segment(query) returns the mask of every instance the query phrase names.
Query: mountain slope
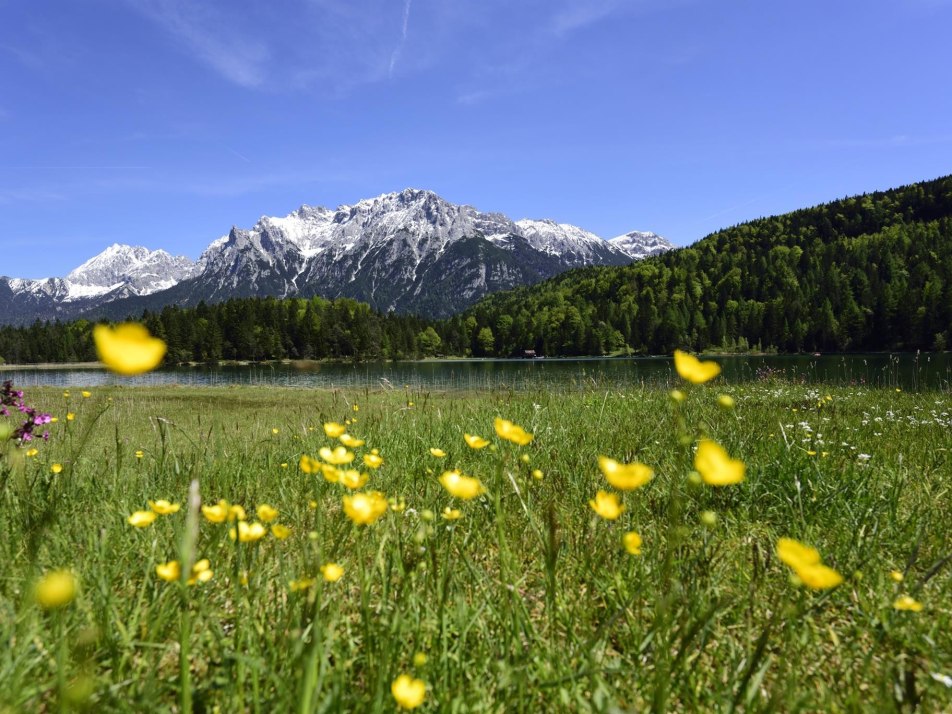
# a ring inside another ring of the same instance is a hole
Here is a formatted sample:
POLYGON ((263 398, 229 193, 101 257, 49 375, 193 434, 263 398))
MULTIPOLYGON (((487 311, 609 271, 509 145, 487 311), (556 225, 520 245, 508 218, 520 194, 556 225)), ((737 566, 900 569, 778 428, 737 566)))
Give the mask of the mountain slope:
MULTIPOLYGON (((485 327, 493 330, 497 355, 531 349, 546 355, 599 354, 629 346, 639 352, 664 353, 677 347, 695 349, 760 345, 788 352, 842 350, 947 349, 952 343, 952 176, 885 191, 853 197, 775 217, 761 219, 719 231, 690 246, 623 267, 595 267, 571 271, 536 285, 489 296, 465 313, 475 318, 477 331, 485 327)), ((452 346, 453 333, 449 330, 443 340, 452 346)))

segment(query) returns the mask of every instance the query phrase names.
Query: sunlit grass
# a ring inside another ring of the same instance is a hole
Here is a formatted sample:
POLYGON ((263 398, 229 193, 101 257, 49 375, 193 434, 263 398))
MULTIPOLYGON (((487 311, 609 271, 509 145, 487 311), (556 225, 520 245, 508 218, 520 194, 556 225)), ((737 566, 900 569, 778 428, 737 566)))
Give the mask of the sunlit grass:
POLYGON ((952 626, 949 458, 952 399, 947 395, 764 383, 727 389, 714 383, 683 388, 683 401, 660 389, 575 394, 346 392, 260 389, 102 389, 87 398, 50 389, 31 389, 30 398, 55 416, 51 440, 5 461, 0 494, 0 636, 0 704, 13 712, 75 707, 135 711, 178 708, 230 711, 387 711, 419 701, 419 681, 426 683, 421 711, 731 711, 947 709, 952 691, 941 678, 952 676, 952 626), (790 568, 776 556, 780 538, 796 539, 844 578, 839 587, 811 589, 813 555, 797 549, 790 568), (74 574, 79 586, 67 601, 46 610, 36 588, 64 569, 74 574), (724 450, 698 465, 694 450, 702 437, 724 450), (618 511, 593 509, 599 490, 617 496, 618 511), (366 484, 350 490, 347 469, 367 476, 366 484))

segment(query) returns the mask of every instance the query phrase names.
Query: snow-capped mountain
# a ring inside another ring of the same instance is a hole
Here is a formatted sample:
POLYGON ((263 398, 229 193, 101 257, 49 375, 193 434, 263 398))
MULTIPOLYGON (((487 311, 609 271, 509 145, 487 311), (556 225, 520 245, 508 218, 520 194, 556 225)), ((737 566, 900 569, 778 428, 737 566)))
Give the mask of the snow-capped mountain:
POLYGON ((94 314, 119 318, 171 304, 186 305, 250 296, 301 296, 350 297, 367 302, 382 311, 414 312, 436 317, 450 316, 489 293, 539 281, 574 267, 589 265, 622 265, 671 246, 655 234, 634 232, 608 242, 578 227, 549 220, 512 220, 502 214, 481 212, 471 206, 452 204, 431 191, 408 189, 333 208, 304 206, 284 217, 263 216, 250 230, 233 227, 229 233, 213 241, 194 264, 186 258, 174 258, 163 252, 115 245, 71 272, 66 278, 43 281, 0 280, 0 322, 28 322, 36 317, 78 315, 82 306, 94 314), (7 291, 16 296, 32 295, 30 311, 21 299, 18 315, 10 313, 7 291), (42 316, 44 301, 52 304, 42 316))
POLYGON ((673 249, 674 245, 664 238, 652 232, 633 231, 608 240, 609 244, 616 246, 636 260, 660 254, 673 249))

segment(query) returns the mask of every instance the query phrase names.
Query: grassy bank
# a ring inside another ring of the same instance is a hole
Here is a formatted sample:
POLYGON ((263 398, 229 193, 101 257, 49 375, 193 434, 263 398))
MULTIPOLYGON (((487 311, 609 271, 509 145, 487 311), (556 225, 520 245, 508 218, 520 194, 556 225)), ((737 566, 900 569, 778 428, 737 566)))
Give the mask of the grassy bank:
POLYGON ((392 681, 403 672, 427 682, 424 711, 830 711, 949 710, 952 651, 950 440, 952 398, 948 394, 803 387, 778 382, 731 388, 735 408, 718 407, 716 387, 694 387, 680 404, 660 390, 559 395, 507 393, 448 395, 255 389, 116 389, 64 396, 60 390, 36 389, 26 396, 58 417, 49 442, 8 455, 0 494, 0 637, 0 709, 31 711, 87 707, 95 710, 348 711, 393 711, 392 681), (350 419, 349 432, 362 440, 354 464, 376 447, 384 461, 361 490, 378 489, 396 504, 373 525, 355 526, 341 510, 346 487, 300 471, 299 459, 334 444, 321 425, 350 419), (197 539, 190 545, 188 492, 195 480, 203 504, 241 504, 252 523, 262 503, 277 509, 290 537, 232 542, 228 524, 197 518, 197 539), (638 490, 620 494, 626 509, 616 521, 604 520, 588 504, 599 489, 611 490, 598 469, 598 455, 651 465, 656 477, 638 490), (812 545, 845 579, 836 589, 815 592, 795 583, 774 550, 784 535, 812 545), (747 464, 746 481, 722 489, 692 482, 693 444, 705 433, 747 464), (75 600, 47 611, 36 603, 33 585, 45 572, 70 567, 81 583, 75 600), (487 493, 468 502, 450 497, 437 478, 453 466, 482 480, 487 493), (204 559, 214 575, 206 583, 164 582, 155 565, 204 559), (169 499, 183 508, 140 529, 126 522, 150 500, 169 499), (497 415, 514 421, 536 436, 526 447, 503 441, 492 430, 497 415), (632 530, 642 537, 641 555, 628 554, 621 537, 632 530), (896 610, 892 604, 903 594, 923 604, 922 612, 896 610), (323 580, 320 567, 333 562, 344 569, 336 583, 323 580), (487 437, 491 445, 475 451, 463 441, 463 432, 487 437), (458 521, 443 518, 446 508, 460 510, 458 521))

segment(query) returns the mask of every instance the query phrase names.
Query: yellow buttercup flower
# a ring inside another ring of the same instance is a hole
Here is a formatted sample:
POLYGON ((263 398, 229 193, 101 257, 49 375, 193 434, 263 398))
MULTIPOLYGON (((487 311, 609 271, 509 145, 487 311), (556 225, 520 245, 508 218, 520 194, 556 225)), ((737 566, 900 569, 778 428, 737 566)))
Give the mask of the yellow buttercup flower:
POLYGON ((277 519, 279 512, 278 510, 267 504, 260 504, 256 511, 259 520, 265 523, 269 523, 277 519))
POLYGON ((893 606, 894 609, 904 611, 919 612, 923 610, 923 605, 909 595, 903 595, 894 601, 893 606))
POLYGON ((241 521, 246 520, 247 516, 245 509, 241 505, 235 504, 228 507, 228 521, 231 522, 236 520, 241 521))
POLYGON ((608 520, 616 520, 626 508, 620 502, 617 494, 599 490, 594 499, 589 501, 591 508, 601 517, 608 520))
POLYGON ((365 441, 354 437, 348 433, 344 433, 339 437, 339 441, 346 447, 351 448, 357 448, 364 445, 365 441))
POLYGON ((69 421, 73 421, 75 418, 75 414, 69 411, 66 415, 66 420, 69 421))
POLYGON ((364 486, 369 479, 369 476, 353 469, 339 471, 339 483, 351 490, 356 490, 364 486))
POLYGON ((127 518, 127 522, 131 525, 137 528, 143 528, 147 527, 153 523, 157 516, 155 512, 141 510, 133 513, 127 518))
POLYGON ((209 521, 213 523, 223 523, 228 519, 229 509, 227 502, 223 500, 212 506, 203 505, 201 509, 203 516, 209 521))
POLYGON ((37 603, 43 608, 49 610, 63 607, 71 602, 76 596, 78 589, 78 581, 71 571, 67 569, 61 569, 48 572, 36 583, 34 590, 34 596, 37 603))
MULTIPOLYGON (((191 586, 200 583, 204 583, 210 580, 213 576, 213 572, 210 568, 210 563, 208 559, 202 559, 195 563, 191 569, 187 584, 191 586)), ((242 584, 247 584, 247 576, 245 573, 245 582, 242 584)))
POLYGON ((25 455, 30 458, 35 457, 39 452, 39 450, 35 448, 31 448, 27 450, 25 455))
POLYGON ((356 493, 352 495, 343 497, 343 509, 348 518, 357 525, 370 525, 380 518, 386 511, 388 506, 387 501, 383 494, 378 491, 374 491, 367 493, 356 493))
POLYGON ((289 582, 289 588, 292 593, 304 591, 312 587, 316 581, 311 578, 301 578, 289 582))
POLYGON ((722 409, 727 410, 732 410, 735 406, 735 400, 729 395, 723 394, 718 396, 717 400, 718 404, 722 409))
POLYGON ((892 570, 889 575, 891 579, 895 582, 900 583, 904 581, 904 575, 901 571, 897 570, 892 570))
POLYGON ((443 472, 439 479, 441 484, 452 496, 466 500, 470 500, 483 493, 485 489, 478 478, 463 475, 457 470, 443 472))
POLYGON ((84 390, 81 392, 81 396, 84 398, 88 398, 91 396, 91 392, 89 391, 84 390))
POLYGON ((483 448, 489 444, 489 441, 481 437, 464 433, 464 440, 470 448, 478 450, 483 448))
POLYGON ((180 504, 172 503, 167 500, 161 499, 154 501, 148 501, 150 509, 159 515, 168 515, 176 513, 180 510, 180 504))
POLYGON ((324 480, 330 483, 338 483, 340 480, 342 472, 334 466, 327 464, 321 464, 321 470, 324 480))
POLYGON ((542 470, 538 469, 534 469, 531 473, 532 476, 535 480, 540 481, 544 479, 544 474, 542 470))
POLYGON ((272 535, 279 540, 283 540, 288 538, 291 534, 291 529, 285 525, 279 524, 273 524, 271 528, 272 535))
POLYGON ((267 532, 265 526, 258 522, 255 522, 250 524, 245 521, 239 521, 236 528, 232 527, 229 531, 229 536, 233 541, 237 539, 240 542, 256 542, 265 536, 267 532))
POLYGON ((623 539, 623 544, 627 552, 632 555, 641 555, 641 547, 643 542, 641 536, 636 532, 632 531, 624 534, 623 539))
POLYGON ((725 449, 713 441, 706 439, 701 439, 698 445, 694 461, 695 470, 699 472, 704 482, 713 486, 722 486, 740 483, 744 480, 746 467, 743 461, 730 458, 725 449))
POLYGON ((137 450, 134 455, 136 459, 142 459, 144 456, 144 452, 141 450, 137 450))
POLYGON ((151 336, 145 327, 137 323, 124 323, 113 328, 103 324, 95 325, 93 335, 99 359, 112 371, 127 376, 142 374, 156 368, 161 362, 167 350, 166 344, 160 339, 151 336))
POLYGON ((439 448, 431 447, 428 452, 433 456, 437 458, 443 458, 446 456, 446 452, 439 448))
POLYGON ((648 483, 654 476, 653 470, 649 467, 636 461, 629 464, 624 464, 604 456, 598 456, 599 467, 609 484, 620 490, 634 490, 648 483))
POLYGON ((59 474, 63 471, 63 467, 62 465, 58 463, 53 463, 55 464, 52 464, 50 469, 53 474, 59 474))
POLYGON ((399 707, 406 709, 413 709, 421 706, 424 700, 426 686, 423 680, 413 678, 407 674, 402 674, 394 680, 391 686, 391 692, 399 707))
POLYGON ((522 446, 526 445, 534 439, 533 435, 527 432, 521 427, 510 421, 497 417, 494 422, 495 431, 500 438, 522 446))
POLYGON ((678 350, 674 350, 674 361, 675 367, 679 375, 685 380, 695 384, 705 383, 720 374, 721 370, 720 366, 716 363, 711 361, 703 362, 691 355, 678 350))
POLYGON ((339 581, 344 575, 344 569, 336 563, 326 563, 320 567, 320 571, 324 580, 327 582, 332 583, 339 581))
POLYGON ((273 435, 278 435, 280 431, 278 428, 273 428, 272 427, 271 432, 273 435))
POLYGON ((335 422, 327 422, 322 425, 326 435, 330 438, 338 438, 346 432, 346 426, 335 422))
POLYGON ((843 578, 837 571, 822 564, 819 552, 815 549, 790 538, 780 538, 776 550, 779 559, 794 571, 800 581, 812 589, 821 590, 835 587, 843 582, 843 578))
POLYGON ((420 668, 424 667, 426 664, 428 659, 426 654, 422 652, 416 652, 413 658, 413 663, 415 667, 420 668))
POLYGON ((382 465, 384 461, 383 457, 378 454, 370 453, 372 454, 365 454, 363 457, 363 464, 369 468, 378 469, 382 465))
POLYGON ((299 469, 306 474, 310 474, 317 473, 320 469, 322 465, 320 462, 307 455, 301 455, 299 462, 299 469))
POLYGON ((339 465, 348 464, 352 462, 354 458, 354 453, 349 451, 343 446, 339 446, 332 450, 328 447, 324 447, 319 450, 319 456, 326 462, 333 465, 339 465))
POLYGON ((162 580, 168 582, 174 582, 180 579, 181 575, 181 568, 179 562, 175 560, 163 564, 159 564, 155 566, 156 575, 162 580))
POLYGON ((446 520, 450 521, 454 521, 462 518, 462 512, 458 509, 453 509, 447 506, 442 513, 442 517, 446 520))

